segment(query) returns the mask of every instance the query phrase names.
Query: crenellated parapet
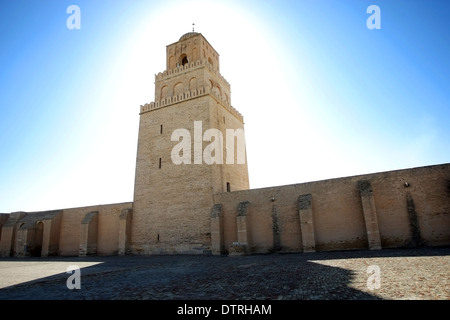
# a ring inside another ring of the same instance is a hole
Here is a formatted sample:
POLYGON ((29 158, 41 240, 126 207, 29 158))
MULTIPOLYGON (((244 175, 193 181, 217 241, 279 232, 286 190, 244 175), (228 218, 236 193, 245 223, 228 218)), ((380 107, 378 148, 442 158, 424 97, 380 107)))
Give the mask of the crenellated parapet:
POLYGON ((213 65, 209 63, 206 59, 202 59, 194 62, 188 63, 183 66, 183 64, 173 69, 163 71, 155 75, 155 81, 159 81, 166 80, 174 76, 177 76, 185 72, 205 67, 215 76, 218 78, 230 88, 230 83, 215 69, 213 65))
POLYGON ((228 111, 236 117, 243 122, 243 118, 242 114, 229 104, 229 101, 222 96, 216 91, 211 89, 210 87, 206 87, 202 86, 195 90, 185 92, 181 94, 171 96, 161 99, 158 101, 147 103, 140 106, 140 114, 141 114, 165 107, 182 102, 186 101, 203 96, 210 95, 218 102, 228 111))

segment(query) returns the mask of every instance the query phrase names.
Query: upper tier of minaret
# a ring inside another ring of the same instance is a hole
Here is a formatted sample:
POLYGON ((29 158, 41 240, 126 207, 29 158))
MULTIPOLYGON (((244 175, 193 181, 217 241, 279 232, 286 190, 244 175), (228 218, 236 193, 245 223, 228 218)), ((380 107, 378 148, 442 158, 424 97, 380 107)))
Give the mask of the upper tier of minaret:
POLYGON ((193 32, 189 32, 180 37, 179 41, 166 46, 166 70, 171 70, 189 63, 199 60, 207 60, 213 67, 216 71, 220 71, 219 56, 217 52, 209 43, 201 33, 193 32))

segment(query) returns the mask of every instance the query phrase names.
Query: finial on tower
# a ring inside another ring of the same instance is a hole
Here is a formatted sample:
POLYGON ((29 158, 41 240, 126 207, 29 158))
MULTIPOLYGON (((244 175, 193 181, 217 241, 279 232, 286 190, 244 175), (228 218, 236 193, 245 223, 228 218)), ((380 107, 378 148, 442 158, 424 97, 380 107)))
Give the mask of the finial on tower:
POLYGON ((192 23, 193 29, 192 27, 192 32, 194 32, 194 29, 195 23, 192 23))

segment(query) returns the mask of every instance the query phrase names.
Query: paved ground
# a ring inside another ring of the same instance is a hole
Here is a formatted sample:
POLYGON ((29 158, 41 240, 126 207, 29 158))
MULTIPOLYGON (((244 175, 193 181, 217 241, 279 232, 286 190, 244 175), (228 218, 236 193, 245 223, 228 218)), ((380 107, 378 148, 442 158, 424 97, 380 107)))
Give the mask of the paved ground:
POLYGON ((422 300, 450 300, 450 247, 414 249, 386 249, 378 251, 351 251, 261 255, 235 257, 213 256, 135 256, 31 258, 24 259, 12 258, 0 258, 0 300, 237 300, 422 300), (67 283, 74 285, 76 273, 67 273, 67 268, 73 264, 80 268, 80 289, 68 289, 67 283))

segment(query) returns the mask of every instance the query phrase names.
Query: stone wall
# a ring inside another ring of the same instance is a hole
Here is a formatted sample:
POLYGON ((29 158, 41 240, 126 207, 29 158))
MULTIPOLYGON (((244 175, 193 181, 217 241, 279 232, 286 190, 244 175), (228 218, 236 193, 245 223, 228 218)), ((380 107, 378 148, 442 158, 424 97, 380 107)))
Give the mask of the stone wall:
POLYGON ((2 228, 3 226, 9 218, 10 214, 2 213, 0 213, 0 238, 1 240, 2 228))
POLYGON ((276 251, 291 252, 390 248, 427 245, 432 246, 450 245, 450 164, 437 165, 311 182, 275 187, 216 194, 214 198, 215 205, 212 211, 211 220, 214 253, 264 253, 276 251))
POLYGON ((3 224, 0 242, 0 255, 4 257, 13 256, 51 256, 55 255, 66 256, 79 256, 95 254, 102 255, 114 255, 119 254, 119 247, 123 255, 128 248, 130 222, 125 216, 125 223, 120 221, 124 211, 131 211, 132 203, 125 203, 104 205, 37 212, 21 212, 11 213, 3 224))
MULTIPOLYGON (((92 255, 92 254, 103 255, 117 255, 119 252, 119 234, 124 231, 120 231, 120 217, 123 210, 131 210, 132 206, 132 202, 125 203, 91 206, 78 208, 64 209, 61 227, 60 250, 60 255, 65 256, 92 255)), ((128 228, 125 224, 121 228, 128 228)))

